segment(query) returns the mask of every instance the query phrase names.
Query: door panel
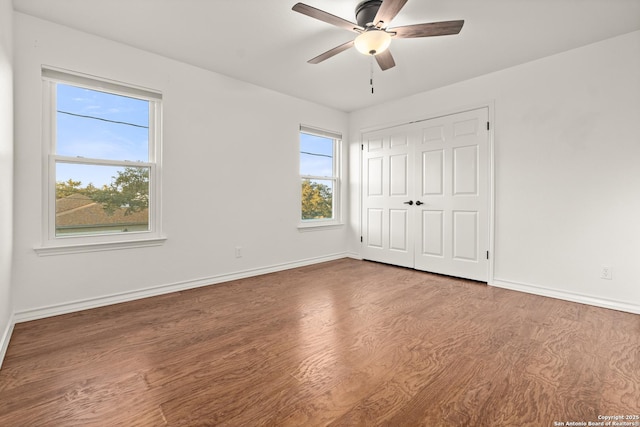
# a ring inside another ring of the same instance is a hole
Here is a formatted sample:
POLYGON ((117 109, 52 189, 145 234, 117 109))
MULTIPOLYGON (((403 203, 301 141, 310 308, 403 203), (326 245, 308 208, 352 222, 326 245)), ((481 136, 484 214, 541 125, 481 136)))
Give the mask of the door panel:
POLYGON ((390 192, 391 196, 408 196, 408 163, 407 154, 390 155, 390 192))
POLYGON ((404 210, 390 209, 389 214, 390 225, 389 230, 390 237, 389 244, 389 249, 397 251, 409 251, 408 242, 408 224, 409 226, 408 216, 409 212, 405 209, 404 210))
POLYGON ((474 137, 477 133, 480 126, 480 122, 475 118, 467 119, 463 118, 461 119, 454 119, 452 124, 453 128, 453 136, 457 138, 467 135, 474 137))
POLYGON ((477 253, 478 237, 478 212, 457 211, 453 211, 453 258, 457 260, 478 261, 477 253))
POLYGON ((368 167, 367 194, 370 196, 383 196, 383 177, 382 173, 383 169, 383 157, 376 157, 368 159, 368 167))
POLYGON ((423 210, 422 213, 422 222, 421 226, 422 232, 422 250, 420 255, 426 255, 440 257, 444 257, 443 244, 443 238, 444 218, 443 211, 423 210))
POLYGON ((367 246, 378 249, 383 247, 383 213, 382 209, 370 208, 367 213, 367 246))
POLYGON ((383 138, 381 137, 376 137, 378 138, 373 138, 368 140, 366 144, 368 150, 366 151, 370 152, 380 151, 383 147, 383 138))
POLYGON ((408 145, 408 135, 404 133, 397 133, 390 136, 390 147, 392 148, 406 146, 408 145))
POLYGON ((444 127, 441 125, 430 125, 432 126, 422 127, 423 139, 424 142, 435 141, 440 141, 444 140, 444 127))
POLYGON ((436 150, 434 151, 427 151, 422 153, 423 158, 422 167, 423 172, 422 181, 423 195, 442 195, 444 188, 443 184, 444 178, 444 150, 436 150))
POLYGON ((467 147, 459 147, 453 149, 453 191, 454 195, 477 195, 478 183, 478 146, 469 146, 467 147))

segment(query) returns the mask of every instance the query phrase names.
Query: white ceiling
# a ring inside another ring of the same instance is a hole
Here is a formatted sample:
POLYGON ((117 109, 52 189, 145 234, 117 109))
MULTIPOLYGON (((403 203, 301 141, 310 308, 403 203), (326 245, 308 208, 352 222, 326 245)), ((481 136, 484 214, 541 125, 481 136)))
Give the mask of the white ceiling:
MULTIPOLYGON (((393 21, 390 27, 425 22, 463 19, 466 23, 459 35, 417 39, 396 39, 390 44, 397 66, 383 72, 376 66, 374 73, 375 94, 371 95, 369 83, 371 59, 351 49, 317 65, 307 64, 307 60, 354 37, 354 33, 330 25, 292 11, 294 0, 13 0, 15 10, 133 46, 280 92, 346 111, 352 111, 376 103, 439 87, 640 29, 640 0, 410 0, 393 21)), ((307 4, 355 22, 354 9, 359 0, 303 0, 307 4)))

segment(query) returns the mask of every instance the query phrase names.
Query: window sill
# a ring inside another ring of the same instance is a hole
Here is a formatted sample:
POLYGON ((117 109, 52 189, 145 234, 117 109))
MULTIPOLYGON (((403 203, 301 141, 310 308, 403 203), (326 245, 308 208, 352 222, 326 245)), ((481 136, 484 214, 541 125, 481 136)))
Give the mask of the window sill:
POLYGON ((73 254, 82 253, 102 251, 107 251, 124 249, 145 247, 158 246, 162 245, 168 239, 164 237, 147 238, 136 240, 123 241, 101 242, 73 244, 50 246, 43 246, 34 248, 34 251, 40 256, 47 256, 73 254))
POLYGON ((325 222, 319 221, 315 221, 308 223, 299 223, 298 228, 299 232, 316 231, 331 229, 335 229, 343 227, 344 224, 336 221, 329 221, 325 222))

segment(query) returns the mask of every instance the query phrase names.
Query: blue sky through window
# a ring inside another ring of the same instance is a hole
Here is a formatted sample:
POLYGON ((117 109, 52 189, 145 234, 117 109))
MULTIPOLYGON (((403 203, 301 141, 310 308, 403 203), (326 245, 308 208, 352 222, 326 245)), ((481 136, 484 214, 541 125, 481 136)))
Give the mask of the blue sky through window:
POLYGON ((323 176, 329 177, 333 176, 333 139, 300 132, 300 175, 323 176))
MULTIPOLYGON (((123 160, 147 162, 149 158, 149 101, 62 84, 57 84, 56 127, 56 154, 65 156, 112 160, 123 160)), ((111 182, 117 168, 111 167, 81 166, 73 164, 58 163, 56 169, 56 181, 66 181, 70 179, 81 181, 83 187, 91 183, 98 188, 111 182)))

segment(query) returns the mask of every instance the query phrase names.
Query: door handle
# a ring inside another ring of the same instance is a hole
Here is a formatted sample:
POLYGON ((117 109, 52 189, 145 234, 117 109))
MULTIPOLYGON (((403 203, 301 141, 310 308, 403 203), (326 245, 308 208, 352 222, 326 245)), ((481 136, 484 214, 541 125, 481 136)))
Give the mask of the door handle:
POLYGON ((415 204, 418 206, 425 204, 424 203, 420 201, 416 201, 415 204))
POLYGON ((407 202, 403 202, 403 204, 413 205, 414 202, 411 200, 407 202))

